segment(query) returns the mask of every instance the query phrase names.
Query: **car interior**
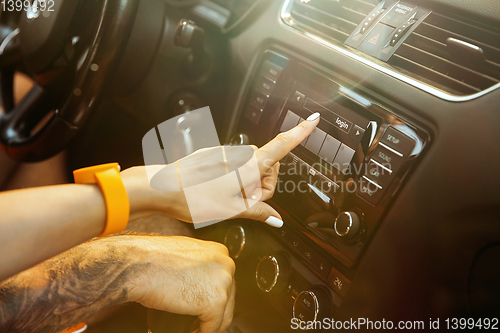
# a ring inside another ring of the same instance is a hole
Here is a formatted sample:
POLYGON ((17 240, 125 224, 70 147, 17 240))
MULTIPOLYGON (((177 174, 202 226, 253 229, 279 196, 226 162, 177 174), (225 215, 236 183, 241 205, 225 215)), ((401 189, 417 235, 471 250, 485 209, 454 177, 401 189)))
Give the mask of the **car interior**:
MULTIPOLYGON (((299 328, 299 322, 314 323, 330 317, 341 323, 362 317, 375 323, 360 330, 374 330, 381 321, 403 322, 406 329, 416 329, 416 323, 440 320, 440 329, 450 328, 453 318, 490 319, 487 329, 497 328, 500 311, 500 172, 500 2, 489 0, 53 0, 42 10, 11 10, 8 1, 0 5, 0 144, 8 159, 1 163, 24 165, 47 160, 64 151, 64 168, 52 170, 71 182, 73 169, 118 161, 123 169, 144 164, 142 138, 150 129, 171 118, 209 106, 221 144, 261 146, 318 111, 322 117, 315 131, 281 161, 277 190, 269 203, 283 216, 284 226, 278 229, 252 220, 232 219, 192 231, 197 238, 225 243, 236 264, 237 297, 234 318, 227 333, 287 332, 299 328), (23 99, 15 98, 14 76, 33 82, 23 99)), ((88 332, 124 332, 187 333, 195 318, 148 309, 133 304, 111 309, 89 325, 88 332)))

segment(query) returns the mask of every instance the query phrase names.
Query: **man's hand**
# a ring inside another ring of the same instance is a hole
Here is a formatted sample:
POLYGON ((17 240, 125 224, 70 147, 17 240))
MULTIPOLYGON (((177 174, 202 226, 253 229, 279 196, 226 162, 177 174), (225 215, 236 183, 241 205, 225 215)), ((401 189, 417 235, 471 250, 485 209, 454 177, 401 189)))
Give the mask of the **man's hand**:
POLYGON ((185 237, 120 235, 95 240, 80 245, 0 283, 0 332, 57 332, 78 323, 111 306, 132 301, 139 302, 145 306, 174 313, 197 316, 200 320, 199 333, 219 333, 226 329, 232 320, 235 290, 233 278, 235 267, 225 247, 218 243, 203 241, 185 237))
POLYGON ((148 261, 144 268, 134 273, 129 291, 129 300, 138 302, 147 307, 179 314, 198 316, 200 323, 199 332, 208 333, 224 331, 232 321, 235 296, 235 285, 233 280, 235 268, 233 260, 229 257, 227 248, 223 244, 182 237, 158 237, 147 236, 143 237, 135 237, 132 245, 135 258, 141 267, 144 260, 148 261))

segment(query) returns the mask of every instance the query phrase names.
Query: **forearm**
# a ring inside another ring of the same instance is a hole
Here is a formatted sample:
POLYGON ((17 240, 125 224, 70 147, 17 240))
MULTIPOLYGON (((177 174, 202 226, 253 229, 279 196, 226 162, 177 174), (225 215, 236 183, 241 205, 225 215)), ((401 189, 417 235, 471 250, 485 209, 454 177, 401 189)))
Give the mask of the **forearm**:
POLYGON ((7 280, 0 284, 0 332, 57 332, 81 321, 104 309, 113 305, 129 301, 128 289, 130 281, 140 266, 130 253, 132 247, 127 245, 128 236, 118 236, 105 238, 80 245, 39 265, 21 273, 7 280))
POLYGON ((0 253, 4 254, 0 258, 0 281, 70 248, 100 234, 105 226, 106 216, 106 210, 104 200, 99 188, 95 185, 83 185, 72 184, 6 192, 0 194, 0 253))
MULTIPOLYGON (((97 185, 67 184, 69 185, 51 186, 0 193, 0 254, 0 281, 31 267, 51 257, 101 234, 105 227, 107 214, 104 198, 101 191, 97 185)), ((176 204, 176 195, 154 190, 150 187, 144 168, 132 168, 120 173, 128 196, 130 205, 130 221, 156 214, 167 214, 176 204)))

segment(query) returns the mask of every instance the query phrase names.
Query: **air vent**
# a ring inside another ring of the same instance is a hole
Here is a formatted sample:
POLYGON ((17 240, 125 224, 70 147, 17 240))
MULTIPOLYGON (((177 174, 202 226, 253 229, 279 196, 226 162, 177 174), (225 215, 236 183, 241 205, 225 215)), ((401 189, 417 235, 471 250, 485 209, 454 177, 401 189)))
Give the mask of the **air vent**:
POLYGON ((328 40, 334 40, 343 43, 361 22, 375 7, 381 0, 292 0, 287 9, 287 13, 283 18, 289 25, 296 26, 300 26, 303 30, 311 32, 328 40))
POLYGON ((480 92, 500 82, 500 31, 496 28, 484 25, 465 18, 444 15, 433 12, 420 24, 398 49, 389 61, 389 63, 402 69, 409 75, 452 94, 461 95, 468 95, 480 92))

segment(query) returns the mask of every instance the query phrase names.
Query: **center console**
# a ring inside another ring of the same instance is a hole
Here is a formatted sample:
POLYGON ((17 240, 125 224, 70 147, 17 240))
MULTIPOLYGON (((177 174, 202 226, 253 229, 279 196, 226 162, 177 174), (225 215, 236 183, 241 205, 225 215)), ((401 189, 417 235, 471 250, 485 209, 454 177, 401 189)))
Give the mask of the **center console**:
POLYGON ((251 284, 280 309, 289 322, 293 316, 300 321, 313 321, 326 316, 332 316, 348 294, 356 266, 394 199, 403 186, 430 141, 430 136, 427 131, 398 115, 398 110, 384 105, 366 93, 359 93, 362 83, 351 83, 325 68, 285 51, 267 50, 256 61, 241 104, 240 118, 233 130, 232 144, 254 144, 261 146, 280 133, 285 132, 304 121, 312 113, 318 112, 322 115, 319 124, 312 134, 282 160, 276 191, 271 204, 281 213, 285 223, 282 228, 276 229, 243 221, 236 221, 228 226, 224 239, 247 284, 251 284))

